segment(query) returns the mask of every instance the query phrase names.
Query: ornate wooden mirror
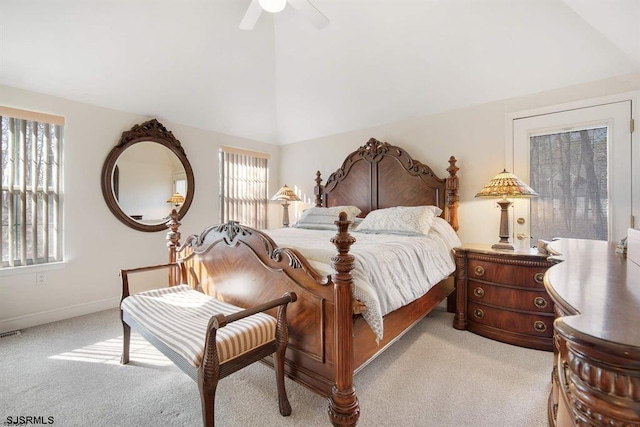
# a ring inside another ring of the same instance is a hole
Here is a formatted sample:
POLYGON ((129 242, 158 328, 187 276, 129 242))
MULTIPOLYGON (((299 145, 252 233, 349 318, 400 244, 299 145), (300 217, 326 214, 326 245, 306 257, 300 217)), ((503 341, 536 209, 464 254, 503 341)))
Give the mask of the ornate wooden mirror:
POLYGON ((166 224, 173 208, 178 212, 178 220, 184 217, 192 202, 194 194, 194 176, 193 171, 179 140, 159 122, 155 119, 133 126, 130 130, 123 132, 119 141, 106 158, 102 171, 101 181, 103 194, 108 207, 119 220, 128 226, 139 231, 151 232, 167 230, 166 224))

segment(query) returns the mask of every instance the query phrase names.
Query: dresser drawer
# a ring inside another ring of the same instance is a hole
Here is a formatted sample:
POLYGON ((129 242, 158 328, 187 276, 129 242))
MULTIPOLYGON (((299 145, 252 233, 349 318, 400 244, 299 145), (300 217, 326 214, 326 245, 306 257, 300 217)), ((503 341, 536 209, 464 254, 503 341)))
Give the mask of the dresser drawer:
POLYGON ((533 312, 554 313, 554 308, 551 299, 544 290, 527 290, 517 289, 500 286, 469 280, 468 283, 467 293, 469 300, 477 302, 501 307, 533 312))
POLYGON ((470 322, 475 322, 503 330, 513 332, 542 337, 553 337, 553 323, 554 319, 553 315, 538 314, 528 314, 491 307, 469 301, 467 308, 467 315, 470 322))
POLYGON ((474 259, 469 259, 467 274, 469 280, 479 280, 503 284, 533 288, 543 289, 544 272, 548 269, 544 267, 537 267, 519 266, 515 269, 513 265, 474 259))

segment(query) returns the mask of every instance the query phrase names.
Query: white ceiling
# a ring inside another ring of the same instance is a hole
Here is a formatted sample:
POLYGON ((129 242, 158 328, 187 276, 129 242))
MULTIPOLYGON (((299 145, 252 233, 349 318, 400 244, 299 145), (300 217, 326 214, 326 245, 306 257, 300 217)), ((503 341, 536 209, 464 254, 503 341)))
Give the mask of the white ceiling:
POLYGON ((263 13, 253 32, 237 29, 250 0, 0 0, 0 84, 8 85, 265 142, 284 144, 497 100, 640 71, 640 0, 311 0, 332 22, 319 32, 290 6, 277 15, 263 13))

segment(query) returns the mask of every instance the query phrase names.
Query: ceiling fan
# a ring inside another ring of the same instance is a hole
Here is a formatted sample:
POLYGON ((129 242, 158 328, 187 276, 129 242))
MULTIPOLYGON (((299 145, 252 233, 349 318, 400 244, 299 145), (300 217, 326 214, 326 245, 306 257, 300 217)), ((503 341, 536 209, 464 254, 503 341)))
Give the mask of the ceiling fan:
POLYGON ((321 29, 325 27, 329 24, 329 20, 308 0, 252 0, 240 24, 240 29, 247 30, 252 30, 260 16, 263 10, 272 13, 277 13, 283 10, 288 3, 296 9, 310 21, 317 29, 321 29))

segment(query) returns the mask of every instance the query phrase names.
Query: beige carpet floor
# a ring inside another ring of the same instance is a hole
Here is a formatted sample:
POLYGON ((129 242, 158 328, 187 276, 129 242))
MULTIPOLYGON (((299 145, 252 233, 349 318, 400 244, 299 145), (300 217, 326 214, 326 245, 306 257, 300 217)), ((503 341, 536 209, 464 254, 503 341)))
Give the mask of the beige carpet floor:
MULTIPOLYGON (((20 335, 0 339, 0 424, 11 422, 21 416, 40 417, 54 426, 201 426, 200 402, 196 384, 139 336, 134 336, 132 343, 131 365, 119 365, 122 337, 118 311, 114 309, 23 330, 20 335)), ((453 315, 438 308, 356 376, 355 383, 361 407, 360 426, 483 426, 534 427, 547 425, 546 401, 548 396, 552 353, 511 346, 451 328, 453 315)), ((222 380, 218 388, 216 400, 216 426, 329 426, 326 399, 289 380, 286 384, 293 412, 289 418, 280 417, 278 410, 273 370, 259 362, 222 380)))

